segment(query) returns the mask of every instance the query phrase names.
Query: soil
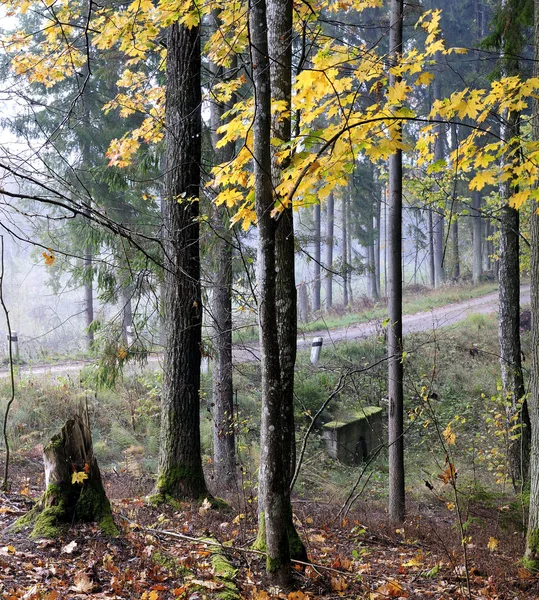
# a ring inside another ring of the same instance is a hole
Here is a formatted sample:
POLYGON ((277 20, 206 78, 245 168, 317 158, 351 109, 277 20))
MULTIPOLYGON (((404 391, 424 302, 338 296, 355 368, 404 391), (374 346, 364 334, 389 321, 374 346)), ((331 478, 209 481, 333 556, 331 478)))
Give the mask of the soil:
POLYGON ((263 558, 249 549, 256 533, 256 507, 240 498, 230 499, 229 509, 214 510, 199 504, 183 503, 175 507, 151 507, 144 496, 151 491, 153 481, 113 472, 104 474, 105 483, 121 533, 117 538, 105 538, 95 525, 73 526, 62 539, 30 541, 24 533, 15 533, 8 527, 29 508, 42 491, 42 473, 37 462, 16 462, 12 469, 12 491, 0 495, 0 595, 7 599, 132 598, 147 600, 225 598, 223 584, 217 578, 210 559, 214 547, 199 538, 211 538, 223 544, 224 551, 236 573, 234 578, 240 597, 249 599, 364 598, 371 600, 402 598, 448 600, 458 598, 502 600, 528 600, 539 598, 539 577, 519 566, 525 541, 517 520, 507 519, 509 505, 463 501, 463 507, 469 526, 467 530, 467 558, 465 562, 455 513, 441 499, 433 495, 418 503, 409 502, 409 513, 404 526, 396 528, 389 524, 384 508, 363 500, 347 516, 339 515, 340 507, 312 499, 294 499, 295 523, 307 547, 312 565, 294 564, 295 590, 278 590, 266 578, 263 558))

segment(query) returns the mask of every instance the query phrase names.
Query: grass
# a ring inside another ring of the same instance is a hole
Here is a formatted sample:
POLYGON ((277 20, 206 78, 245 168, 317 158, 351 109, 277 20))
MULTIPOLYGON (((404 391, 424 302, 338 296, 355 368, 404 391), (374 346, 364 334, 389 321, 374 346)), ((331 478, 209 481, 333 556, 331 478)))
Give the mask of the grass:
MULTIPOLYGON (((507 483, 501 484, 506 466, 503 423, 496 415, 505 413, 498 391, 499 368, 496 315, 471 315, 456 327, 407 336, 405 343, 407 354, 405 365, 405 448, 408 492, 419 499, 432 497, 424 482, 433 486, 439 498, 448 492, 440 479, 450 459, 459 473, 459 484, 469 490, 481 489, 494 495, 508 491, 507 483)), ((159 436, 160 373, 149 371, 143 375, 127 376, 112 390, 95 390, 67 377, 21 377, 8 429, 15 456, 40 457, 40 449, 61 426, 71 411, 81 400, 89 404, 96 455, 103 468, 154 474, 156 470, 159 436)), ((343 388, 326 409, 326 422, 357 412, 364 406, 382 406, 387 387, 386 347, 382 336, 325 348, 316 367, 310 364, 308 351, 299 352, 296 373, 296 406, 297 441, 299 445, 313 415, 334 389, 342 373, 350 369, 360 371, 347 377, 343 388)), ((235 374, 238 455, 247 496, 256 495, 256 475, 259 457, 258 437, 261 394, 260 372, 257 363, 238 364, 235 374)), ((311 436, 296 491, 310 497, 342 502, 359 478, 360 468, 341 465, 327 456, 321 430, 317 429, 311 436)), ((384 501, 387 493, 387 452, 383 449, 362 476, 358 490, 368 481, 365 493, 384 501)), ((204 460, 207 465, 212 454, 211 387, 209 377, 204 375, 202 385, 201 434, 204 460)), ((0 382, 0 411, 4 408, 9 392, 7 379, 0 382)), ((530 333, 523 335, 523 352, 529 356, 530 333)))

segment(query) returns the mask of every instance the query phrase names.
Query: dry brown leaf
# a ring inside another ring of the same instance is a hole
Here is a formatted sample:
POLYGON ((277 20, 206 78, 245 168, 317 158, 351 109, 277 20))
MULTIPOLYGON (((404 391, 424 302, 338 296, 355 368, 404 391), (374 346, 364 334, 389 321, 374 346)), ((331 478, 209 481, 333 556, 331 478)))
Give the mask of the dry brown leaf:
POLYGON ((207 588, 211 590, 214 590, 219 589, 223 587, 223 585, 215 581, 211 580, 206 580, 192 579, 189 584, 196 585, 207 588))
POLYGON ((81 572, 74 575, 74 585, 69 588, 70 590, 81 593, 88 593, 93 590, 94 584, 86 573, 81 572))
POLYGON ((338 577, 332 577, 331 580, 331 587, 333 591, 335 591, 339 592, 344 591, 348 588, 348 584, 344 578, 340 577, 336 576, 338 577))
POLYGON ((76 541, 73 540, 73 541, 63 547, 62 546, 61 552, 63 553, 70 554, 77 548, 77 544, 76 541))
MULTIPOLYGON (((375 599, 386 597, 399 598, 407 598, 408 594, 404 588, 395 580, 392 580, 385 583, 375 590, 375 599)), ((371 593, 371 597, 373 596, 371 593)))

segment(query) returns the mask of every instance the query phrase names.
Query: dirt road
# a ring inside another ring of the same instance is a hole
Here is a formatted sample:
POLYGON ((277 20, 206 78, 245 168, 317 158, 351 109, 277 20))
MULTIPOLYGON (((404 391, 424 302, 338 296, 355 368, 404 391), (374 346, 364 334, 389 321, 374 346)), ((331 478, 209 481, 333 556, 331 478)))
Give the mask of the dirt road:
MULTIPOLYGON (((498 292, 493 292, 486 295, 472 299, 432 309, 431 311, 412 314, 403 316, 403 334, 432 330, 453 325, 463 320, 470 314, 478 313, 485 314, 496 312, 498 308, 498 292)), ((322 337, 325 345, 368 338, 381 332, 381 326, 380 319, 336 329, 315 331, 298 337, 298 348, 304 348, 310 346, 314 337, 322 337)), ((20 370, 20 373, 39 375, 44 374, 54 374, 58 375, 79 373, 81 369, 91 363, 79 361, 52 365, 42 365, 20 370)), ((233 353, 234 361, 238 363, 259 360, 260 356, 257 344, 234 346, 233 353)), ((530 285, 521 286, 521 304, 528 304, 530 300, 530 285)), ((162 355, 151 355, 148 360, 149 364, 158 368, 162 363, 162 355)), ((9 373, 7 369, 1 369, 0 378, 8 377, 9 373)))

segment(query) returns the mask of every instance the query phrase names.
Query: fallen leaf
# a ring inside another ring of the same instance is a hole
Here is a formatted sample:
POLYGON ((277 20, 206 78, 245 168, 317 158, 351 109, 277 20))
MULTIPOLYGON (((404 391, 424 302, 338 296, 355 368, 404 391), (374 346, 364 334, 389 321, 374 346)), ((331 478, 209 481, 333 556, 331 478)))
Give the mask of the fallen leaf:
POLYGON ((345 579, 341 577, 332 577, 331 580, 331 587, 333 591, 342 592, 340 591, 345 591, 348 587, 348 585, 345 579))
POLYGON ((77 548, 77 544, 76 541, 73 540, 73 541, 63 547, 62 546, 61 552, 63 553, 70 554, 77 548))
POLYGON ((211 580, 206 580, 192 579, 194 580, 190 580, 191 585, 196 585, 207 588, 211 590, 214 590, 219 589, 223 587, 223 585, 215 581, 211 580))
POLYGON ((211 508, 211 503, 206 497, 200 506, 198 511, 200 515, 203 515, 208 512, 211 508))
POLYGON ((489 537, 489 540, 487 546, 490 552, 493 552, 497 550, 498 549, 499 541, 493 537, 489 537))
MULTIPOLYGON (((390 580, 375 590, 375 599, 378 600, 378 598, 389 597, 397 598, 401 597, 408 598, 408 593, 404 589, 398 582, 394 580, 390 580)), ((371 593, 371 597, 373 596, 371 593)))
POLYGON ((93 590, 94 584, 86 573, 81 572, 74 575, 74 585, 69 588, 70 590, 81 593, 88 593, 93 590))

